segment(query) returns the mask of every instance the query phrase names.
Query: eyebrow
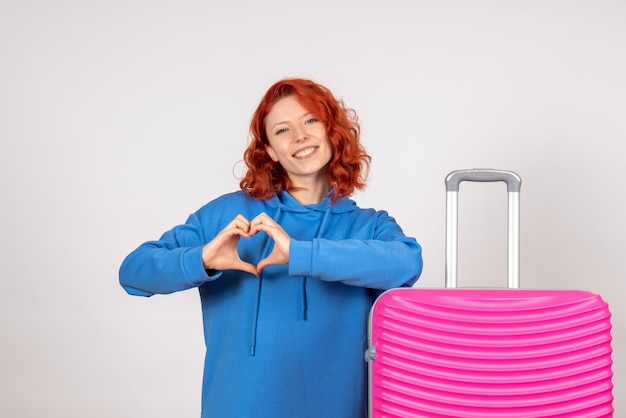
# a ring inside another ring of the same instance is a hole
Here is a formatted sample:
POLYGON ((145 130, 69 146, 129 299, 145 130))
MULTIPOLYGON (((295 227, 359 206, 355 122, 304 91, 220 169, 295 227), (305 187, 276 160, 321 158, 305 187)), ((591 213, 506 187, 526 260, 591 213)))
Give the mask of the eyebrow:
MULTIPOLYGON (((279 121, 271 126, 270 129, 273 129, 277 126, 281 124, 289 123, 289 121, 279 121)), ((300 119, 304 118, 308 116, 312 116, 314 115, 310 112, 306 112, 300 116, 299 119, 300 119)))

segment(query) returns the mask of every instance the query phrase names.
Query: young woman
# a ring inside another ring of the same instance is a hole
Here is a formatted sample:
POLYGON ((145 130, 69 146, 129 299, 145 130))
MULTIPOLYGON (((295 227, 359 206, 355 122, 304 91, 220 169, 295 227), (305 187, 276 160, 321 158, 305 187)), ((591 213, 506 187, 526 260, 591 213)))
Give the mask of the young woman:
POLYGON ((409 238, 386 212, 360 208, 348 196, 364 186, 364 170, 368 170, 370 158, 359 142, 360 131, 356 115, 323 86, 306 79, 288 79, 277 82, 266 92, 251 121, 251 142, 243 157, 249 171, 240 182, 241 190, 215 199, 191 215, 185 223, 164 233, 159 240, 146 242, 127 256, 120 269, 120 283, 129 294, 145 296, 168 293, 198 287, 201 299, 206 350, 202 397, 202 417, 309 418, 358 418, 366 416, 366 323, 373 299, 384 289, 414 284, 422 270, 421 248, 414 238, 409 238))

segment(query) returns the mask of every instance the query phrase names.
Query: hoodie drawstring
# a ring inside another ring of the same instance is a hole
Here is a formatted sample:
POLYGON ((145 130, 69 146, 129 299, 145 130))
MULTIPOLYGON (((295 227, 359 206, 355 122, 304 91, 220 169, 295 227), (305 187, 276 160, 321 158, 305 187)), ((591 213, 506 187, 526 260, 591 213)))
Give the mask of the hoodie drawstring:
MULTIPOLYGON (((306 288, 307 282, 307 277, 303 276, 301 280, 301 293, 300 298, 301 302, 300 311, 300 316, 302 320, 307 320, 307 292, 306 288)), ((315 238, 321 237, 322 233, 325 229, 328 218, 330 211, 330 206, 325 211, 322 220, 314 237, 315 238)))
POLYGON ((307 319, 307 301, 306 288, 307 278, 308 277, 304 276, 301 279, 301 293, 300 297, 301 303, 300 313, 300 317, 303 321, 307 319))
MULTIPOLYGON (((257 287, 254 310, 253 315, 252 325, 251 348, 250 352, 251 356, 255 356, 256 352, 256 342, 257 336, 258 320, 260 305, 262 282, 263 271, 262 270, 257 279, 257 287)), ((270 245, 272 241, 269 235, 264 245, 260 260, 262 260, 270 254, 270 245)), ((276 214, 274 218, 277 223, 279 223, 281 212, 281 208, 279 207, 276 214)))

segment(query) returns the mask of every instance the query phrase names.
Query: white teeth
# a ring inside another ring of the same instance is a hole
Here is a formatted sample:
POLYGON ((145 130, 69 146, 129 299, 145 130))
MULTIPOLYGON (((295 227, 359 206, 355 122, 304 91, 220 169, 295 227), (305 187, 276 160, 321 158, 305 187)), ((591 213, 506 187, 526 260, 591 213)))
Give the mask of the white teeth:
POLYGON ((314 152, 315 148, 314 147, 310 147, 300 151, 294 154, 295 157, 301 158, 309 155, 314 152))

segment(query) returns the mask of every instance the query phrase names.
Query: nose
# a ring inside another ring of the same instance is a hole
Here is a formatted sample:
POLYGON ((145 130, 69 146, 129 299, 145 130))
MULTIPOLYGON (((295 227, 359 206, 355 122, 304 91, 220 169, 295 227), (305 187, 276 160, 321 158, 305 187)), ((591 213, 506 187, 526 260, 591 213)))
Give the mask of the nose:
POLYGON ((303 127, 299 127, 295 132, 295 138, 296 142, 300 142, 305 141, 308 137, 306 131, 303 127))

